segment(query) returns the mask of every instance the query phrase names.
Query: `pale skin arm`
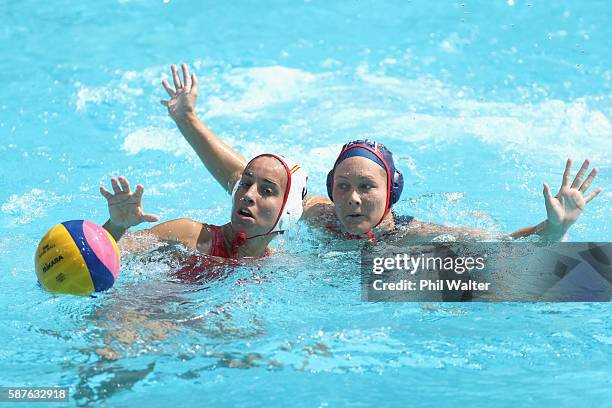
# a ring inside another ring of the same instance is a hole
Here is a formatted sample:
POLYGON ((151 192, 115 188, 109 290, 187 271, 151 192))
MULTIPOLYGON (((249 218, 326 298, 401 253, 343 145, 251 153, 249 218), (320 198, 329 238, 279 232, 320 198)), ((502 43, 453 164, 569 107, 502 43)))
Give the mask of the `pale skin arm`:
MULTIPOLYGON (((547 183, 543 183, 543 193, 547 215, 547 219, 534 226, 522 228, 509 234, 493 234, 487 231, 465 228, 455 228, 449 231, 447 227, 439 226, 438 230, 442 233, 465 235, 477 238, 520 238, 538 234, 543 240, 553 242, 559 241, 580 216, 585 206, 601 192, 601 188, 597 188, 588 195, 584 196, 597 174, 597 169, 593 168, 584 182, 582 182, 591 162, 586 159, 570 185, 572 166, 572 160, 568 158, 561 185, 557 193, 554 197, 547 183)), ((431 224, 431 230, 436 231, 435 224, 431 224)))
MULTIPOLYGON (((464 227, 450 227, 414 219, 411 223, 406 233, 411 239, 422 240, 427 240, 432 239, 443 234, 449 234, 458 237, 485 238, 502 238, 503 234, 464 227)), ((337 222, 335 214, 334 205, 332 201, 322 196, 307 196, 304 202, 304 212, 301 219, 313 227, 323 229, 328 225, 333 225, 337 222)))
POLYGON ((183 77, 182 83, 175 64, 171 66, 174 88, 165 79, 161 82, 170 98, 169 100, 160 100, 162 104, 168 108, 168 112, 185 138, 192 147, 208 170, 223 188, 230 194, 236 182, 240 177, 247 163, 244 157, 217 137, 196 115, 195 110, 199 89, 199 83, 195 74, 190 75, 186 65, 181 65, 183 77))
MULTIPOLYGON (((583 180, 590 163, 586 159, 570 185, 572 160, 568 158, 560 189, 554 197, 547 183, 543 183, 543 193, 547 215, 547 219, 537 225, 520 229, 510 234, 505 234, 463 227, 451 227, 415 220, 410 224, 407 233, 413 239, 430 239, 443 234, 448 234, 458 237, 481 239, 514 239, 536 234, 546 241, 559 241, 580 216, 585 206, 601 192, 601 188, 597 188, 585 197, 586 193, 597 174, 597 168, 592 169, 587 178, 583 180)), ((306 197, 304 204, 304 213, 303 218, 311 225, 322 228, 333 219, 334 207, 331 201, 321 196, 306 197)))
POLYGON ((158 216, 144 212, 142 205, 142 197, 145 189, 142 185, 138 185, 135 191, 131 191, 128 180, 124 177, 112 178, 111 182, 114 194, 101 185, 100 192, 107 200, 110 217, 103 227, 109 232, 118 243, 121 249, 128 252, 140 252, 145 251, 160 241, 166 241, 179 242, 188 247, 194 249, 206 250, 205 246, 210 242, 210 234, 207 228, 203 228, 202 224, 193 220, 185 218, 171 220, 157 225, 152 228, 126 234, 129 228, 138 225, 143 222, 154 222, 159 220, 158 216))
POLYGON ((303 201, 303 213, 301 219, 311 226, 317 228, 323 229, 327 225, 336 221, 335 211, 333 202, 327 198, 322 196, 312 196, 308 195, 303 201))
POLYGON ((584 182, 582 182, 590 164, 588 159, 584 161, 580 169, 570 185, 572 165, 572 160, 568 158, 566 165, 561 185, 557 193, 554 197, 547 183, 543 183, 543 193, 547 215, 547 219, 534 227, 529 227, 520 229, 510 234, 510 238, 518 238, 536 234, 549 241, 559 241, 569 229, 577 220, 580 216, 586 205, 600 193, 602 189, 598 187, 588 195, 584 196, 597 174, 597 169, 593 168, 584 182))

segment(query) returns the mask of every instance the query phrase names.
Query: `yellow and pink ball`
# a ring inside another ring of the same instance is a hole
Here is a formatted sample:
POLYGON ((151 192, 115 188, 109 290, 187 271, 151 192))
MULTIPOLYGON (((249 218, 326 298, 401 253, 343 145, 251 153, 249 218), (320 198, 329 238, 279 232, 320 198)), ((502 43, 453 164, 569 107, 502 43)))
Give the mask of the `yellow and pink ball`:
POLYGON ((120 267, 120 252, 114 239, 104 228, 90 221, 75 220, 64 222, 53 227, 41 240, 35 254, 35 267, 39 283, 52 293, 66 293, 80 295, 88 295, 94 292, 104 291, 112 287, 117 278, 120 267))

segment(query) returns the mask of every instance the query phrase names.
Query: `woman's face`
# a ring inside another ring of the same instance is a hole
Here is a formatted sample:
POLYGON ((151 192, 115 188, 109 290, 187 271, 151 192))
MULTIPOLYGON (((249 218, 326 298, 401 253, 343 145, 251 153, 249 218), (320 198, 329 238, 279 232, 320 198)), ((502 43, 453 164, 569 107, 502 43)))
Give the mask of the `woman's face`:
POLYGON ((387 175, 383 168, 369 159, 363 157, 355 156, 342 161, 335 169, 333 183, 333 200, 337 217, 348 233, 363 234, 371 230, 382 218, 386 210, 387 190, 387 175))
POLYGON ((287 184, 287 173, 282 163, 273 157, 264 156, 253 160, 245 169, 240 180, 238 188, 234 196, 231 220, 232 225, 235 231, 246 233, 250 237, 268 233, 273 227, 277 219, 282 206, 287 184))

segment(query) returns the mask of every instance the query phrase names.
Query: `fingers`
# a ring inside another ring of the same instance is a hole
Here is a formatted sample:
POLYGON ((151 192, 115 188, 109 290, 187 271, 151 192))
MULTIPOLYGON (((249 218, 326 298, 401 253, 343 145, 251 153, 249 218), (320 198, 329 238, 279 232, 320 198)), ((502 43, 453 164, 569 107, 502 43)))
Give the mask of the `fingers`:
POLYGON ((142 219, 143 219, 148 222, 154 222, 159 221, 160 217, 156 215, 147 213, 143 213, 145 214, 142 214, 142 219))
POLYGON ((177 91, 182 88, 176 65, 172 64, 171 67, 174 85, 176 90, 177 91))
MULTIPOLYGON (((195 91, 197 95, 198 89, 198 83, 194 73, 190 75, 186 64, 181 64, 181 68, 183 77, 183 83, 181 83, 180 77, 176 65, 172 64, 171 67, 174 88, 171 87, 167 80, 163 79, 162 82, 163 87, 171 98, 174 98, 179 91, 183 90, 186 92, 191 92, 192 88, 195 87, 195 91)), ((159 102, 161 102, 164 106, 168 106, 168 102, 163 100, 159 102)))
POLYGON ((122 192, 117 179, 116 178, 112 178, 111 180, 111 184, 114 192, 115 194, 119 194, 122 192))
POLYGON ((128 193, 129 194, 131 192, 129 183, 127 179, 125 177, 121 176, 118 179, 122 189, 123 194, 124 193, 128 193))
POLYGON ((589 166, 589 159, 585 160, 577 174, 570 188, 577 188, 580 184, 581 183, 585 173, 589 166))
POLYGON ((563 175, 562 186, 560 187, 564 187, 569 185, 569 179, 571 174, 572 162, 572 161, 569 157, 566 163, 566 167, 563 175))
POLYGON ((169 105, 169 101, 167 100, 160 100, 160 102, 163 106, 168 107, 169 105))
POLYGON ((104 187, 102 186, 100 186, 100 193, 108 200, 112 198, 113 196, 113 194, 104 187))
POLYGON ((162 84, 168 94, 171 98, 175 96, 176 93, 169 84, 166 79, 162 79, 162 84))
POLYGON ((183 80, 184 88, 185 92, 190 92, 192 84, 191 82, 191 78, 188 71, 186 64, 181 64, 181 67, 183 75, 183 80))
POLYGON ((553 197, 549 186, 547 183, 543 183, 543 191, 544 197, 548 200, 552 199, 553 197))
POLYGON ((580 185, 579 191, 583 193, 587 192, 586 191, 590 186, 597 174, 597 168, 592 169, 592 170, 587 178, 581 186, 580 185))
POLYGON ((591 192, 585 199, 585 203, 587 203, 589 202, 599 194, 602 190, 600 187, 597 187, 595 191, 591 192))
POLYGON ((545 205, 547 208, 548 209, 552 205, 553 197, 549 186, 547 183, 543 183, 543 193, 545 200, 545 205))
POLYGON ((138 197, 142 197, 142 196, 144 192, 144 187, 140 184, 139 183, 136 187, 136 192, 135 192, 138 197))
MULTIPOLYGON (((141 218, 145 221, 150 222, 154 222, 159 221, 160 217, 156 215, 148 213, 142 213, 141 218)), ((139 199, 141 199, 144 192, 144 186, 140 184, 137 184, 135 194, 137 195, 139 199)))
POLYGON ((197 96, 199 91, 199 82, 194 72, 191 76, 192 85, 191 88, 191 92, 197 96))
POLYGON ((115 194, 128 193, 130 193, 130 186, 128 181, 125 177, 121 176, 117 179, 118 178, 113 178, 111 179, 111 183, 113 190, 115 194))

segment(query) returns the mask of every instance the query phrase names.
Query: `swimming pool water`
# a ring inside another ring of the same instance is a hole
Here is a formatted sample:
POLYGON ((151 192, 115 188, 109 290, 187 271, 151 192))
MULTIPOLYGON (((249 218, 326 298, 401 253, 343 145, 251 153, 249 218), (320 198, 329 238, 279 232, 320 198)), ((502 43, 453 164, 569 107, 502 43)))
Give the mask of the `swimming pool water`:
POLYGON ((103 224, 108 212, 97 187, 118 174, 145 185, 145 208, 166 220, 184 216, 220 224, 228 219, 230 203, 176 129, 159 100, 165 96, 160 83, 172 63, 186 62, 200 77, 199 113, 216 133, 248 157, 270 150, 300 158, 310 174, 310 193, 325 194, 324 179, 342 142, 359 137, 376 137, 392 149, 407 181, 398 212, 434 222, 509 231, 541 221, 545 215, 541 189, 543 180, 558 188, 566 157, 591 160, 600 171, 596 184, 604 189, 569 233, 571 241, 607 241, 610 237, 612 117, 612 55, 609 51, 611 5, 604 1, 550 3, 513 0, 490 2, 319 1, 216 4, 182 1, 25 2, 3 2, 0 11, 0 153, 2 160, 0 183, 0 334, 0 386, 70 386, 71 405, 134 406, 200 405, 223 406, 454 405, 605 406, 612 396, 609 362, 612 336, 608 304, 370 304, 359 301, 359 253, 350 244, 331 248, 304 227, 274 245, 282 250, 273 257, 230 270, 226 279, 193 285, 172 278, 172 264, 166 252, 123 257, 122 271, 114 289, 95 298, 51 296, 37 287, 32 258, 40 237, 57 222, 82 218, 103 224))

